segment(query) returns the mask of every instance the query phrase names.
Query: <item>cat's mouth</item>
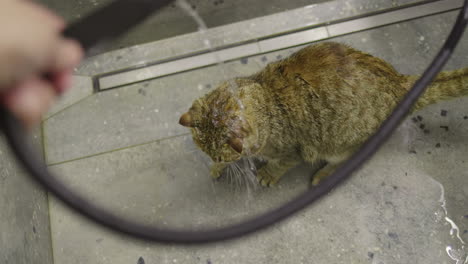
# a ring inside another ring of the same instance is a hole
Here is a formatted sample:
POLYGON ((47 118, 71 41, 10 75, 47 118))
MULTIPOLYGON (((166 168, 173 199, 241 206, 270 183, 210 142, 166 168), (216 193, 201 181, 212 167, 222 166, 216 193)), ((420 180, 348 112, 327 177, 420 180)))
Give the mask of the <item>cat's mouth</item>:
POLYGON ((239 154, 234 157, 228 157, 230 158, 224 157, 211 157, 214 162, 219 163, 230 163, 238 161, 242 158, 242 155, 239 154))
MULTIPOLYGON (((224 176, 231 176, 230 179, 245 179, 249 180, 256 179, 256 174, 258 169, 264 166, 267 162, 261 158, 253 157, 243 157, 238 160, 233 162, 222 163, 218 163, 212 167, 212 176, 217 179, 219 179, 224 176), (246 176, 254 176, 252 177, 244 177, 246 176)), ((257 184, 257 180, 250 183, 257 184)))

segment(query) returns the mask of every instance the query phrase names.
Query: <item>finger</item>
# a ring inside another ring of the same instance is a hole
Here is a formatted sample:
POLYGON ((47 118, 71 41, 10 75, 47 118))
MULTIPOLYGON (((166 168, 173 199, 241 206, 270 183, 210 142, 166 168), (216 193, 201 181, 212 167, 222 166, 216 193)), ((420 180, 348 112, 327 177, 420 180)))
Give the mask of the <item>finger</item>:
POLYGON ((21 83, 17 86, 12 88, 4 95, 3 99, 4 103, 17 118, 21 120, 28 129, 37 124, 41 121, 42 114, 46 112, 54 100, 55 94, 50 83, 38 78, 32 78, 21 83))
POLYGON ((52 79, 51 81, 54 87, 55 92, 60 95, 70 88, 72 79, 72 74, 73 70, 71 69, 67 69, 69 70, 64 70, 60 72, 56 73, 52 75, 52 79))
POLYGON ((65 22, 60 18, 48 10, 31 1, 9 1, 0 6, 0 24, 11 25, 3 29, 1 33, 0 44, 0 85, 4 87, 14 85, 14 83, 46 69, 55 62, 55 55, 61 44, 62 38, 60 34, 61 30, 65 27, 65 22))
POLYGON ((77 41, 69 39, 61 39, 59 42, 56 50, 49 66, 50 70, 54 72, 63 71, 63 70, 72 68, 79 64, 84 55, 83 49, 82 49, 80 44, 77 41))
POLYGON ((33 13, 38 17, 36 18, 46 23, 48 27, 49 26, 59 31, 63 30, 65 27, 65 22, 63 18, 58 15, 47 8, 33 1, 25 1, 25 3, 28 7, 32 9, 33 13))

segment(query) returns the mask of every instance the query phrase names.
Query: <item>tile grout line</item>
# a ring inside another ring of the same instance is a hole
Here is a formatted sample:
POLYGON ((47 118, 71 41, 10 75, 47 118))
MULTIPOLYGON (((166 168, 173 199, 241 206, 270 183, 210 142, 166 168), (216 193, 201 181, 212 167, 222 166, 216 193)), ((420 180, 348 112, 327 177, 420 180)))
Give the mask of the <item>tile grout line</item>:
POLYGON ((137 144, 123 147, 110 150, 96 153, 80 157, 67 160, 48 164, 49 163, 46 163, 47 167, 57 166, 62 164, 76 161, 94 157, 120 151, 151 144, 158 142, 162 142, 163 141, 177 138, 185 136, 190 135, 190 133, 183 133, 185 134, 181 134, 169 137, 162 138, 137 144))
MULTIPOLYGON (((51 214, 51 207, 50 209, 51 201, 50 192, 46 190, 44 190, 46 198, 46 203, 48 215, 48 220, 50 247, 50 251, 52 264, 56 263, 55 262, 55 255, 53 237, 52 227, 51 214)), ((42 150, 43 158, 43 162, 46 163, 47 152, 46 149, 45 133, 44 122, 42 121, 40 125, 41 139, 42 150)))
POLYGON ((55 253, 54 246, 55 248, 54 242, 52 228, 51 213, 52 215, 51 204, 51 196, 50 192, 47 191, 46 193, 47 201, 47 206, 49 222, 50 243, 50 248, 52 260, 52 264, 56 263, 55 258, 55 253))
POLYGON ((89 94, 75 102, 65 107, 50 115, 44 118, 42 121, 43 122, 47 121, 58 114, 59 114, 70 108, 75 105, 82 102, 83 101, 88 98, 93 96, 94 95, 94 91, 93 93, 89 94))

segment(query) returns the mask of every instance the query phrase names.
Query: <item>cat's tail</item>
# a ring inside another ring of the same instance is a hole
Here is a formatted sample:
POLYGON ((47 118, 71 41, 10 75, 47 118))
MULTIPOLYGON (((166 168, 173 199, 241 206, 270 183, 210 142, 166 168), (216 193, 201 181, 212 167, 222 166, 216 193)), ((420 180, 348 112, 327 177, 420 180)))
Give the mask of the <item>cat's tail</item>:
MULTIPOLYGON (((446 71, 439 73, 433 82, 429 86, 425 92, 416 103, 413 109, 413 111, 419 110, 427 106, 438 102, 468 95, 468 68, 461 69, 452 71, 446 71)), ((407 87, 409 90, 420 76, 407 76, 407 87)))

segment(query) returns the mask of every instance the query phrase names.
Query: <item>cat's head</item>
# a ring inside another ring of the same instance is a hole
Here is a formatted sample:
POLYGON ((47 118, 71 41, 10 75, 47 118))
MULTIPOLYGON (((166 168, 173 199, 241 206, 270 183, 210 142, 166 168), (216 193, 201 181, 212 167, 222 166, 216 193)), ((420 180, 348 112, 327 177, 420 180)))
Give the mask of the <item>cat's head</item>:
POLYGON ((241 157, 253 154, 258 150, 258 129, 253 118, 249 114, 243 106, 242 100, 245 95, 242 90, 242 86, 235 94, 238 96, 234 96, 229 83, 224 83, 216 89, 204 96, 194 101, 190 109, 180 117, 179 123, 184 126, 191 128, 192 135, 195 143, 216 162, 230 162, 239 160, 241 157))

